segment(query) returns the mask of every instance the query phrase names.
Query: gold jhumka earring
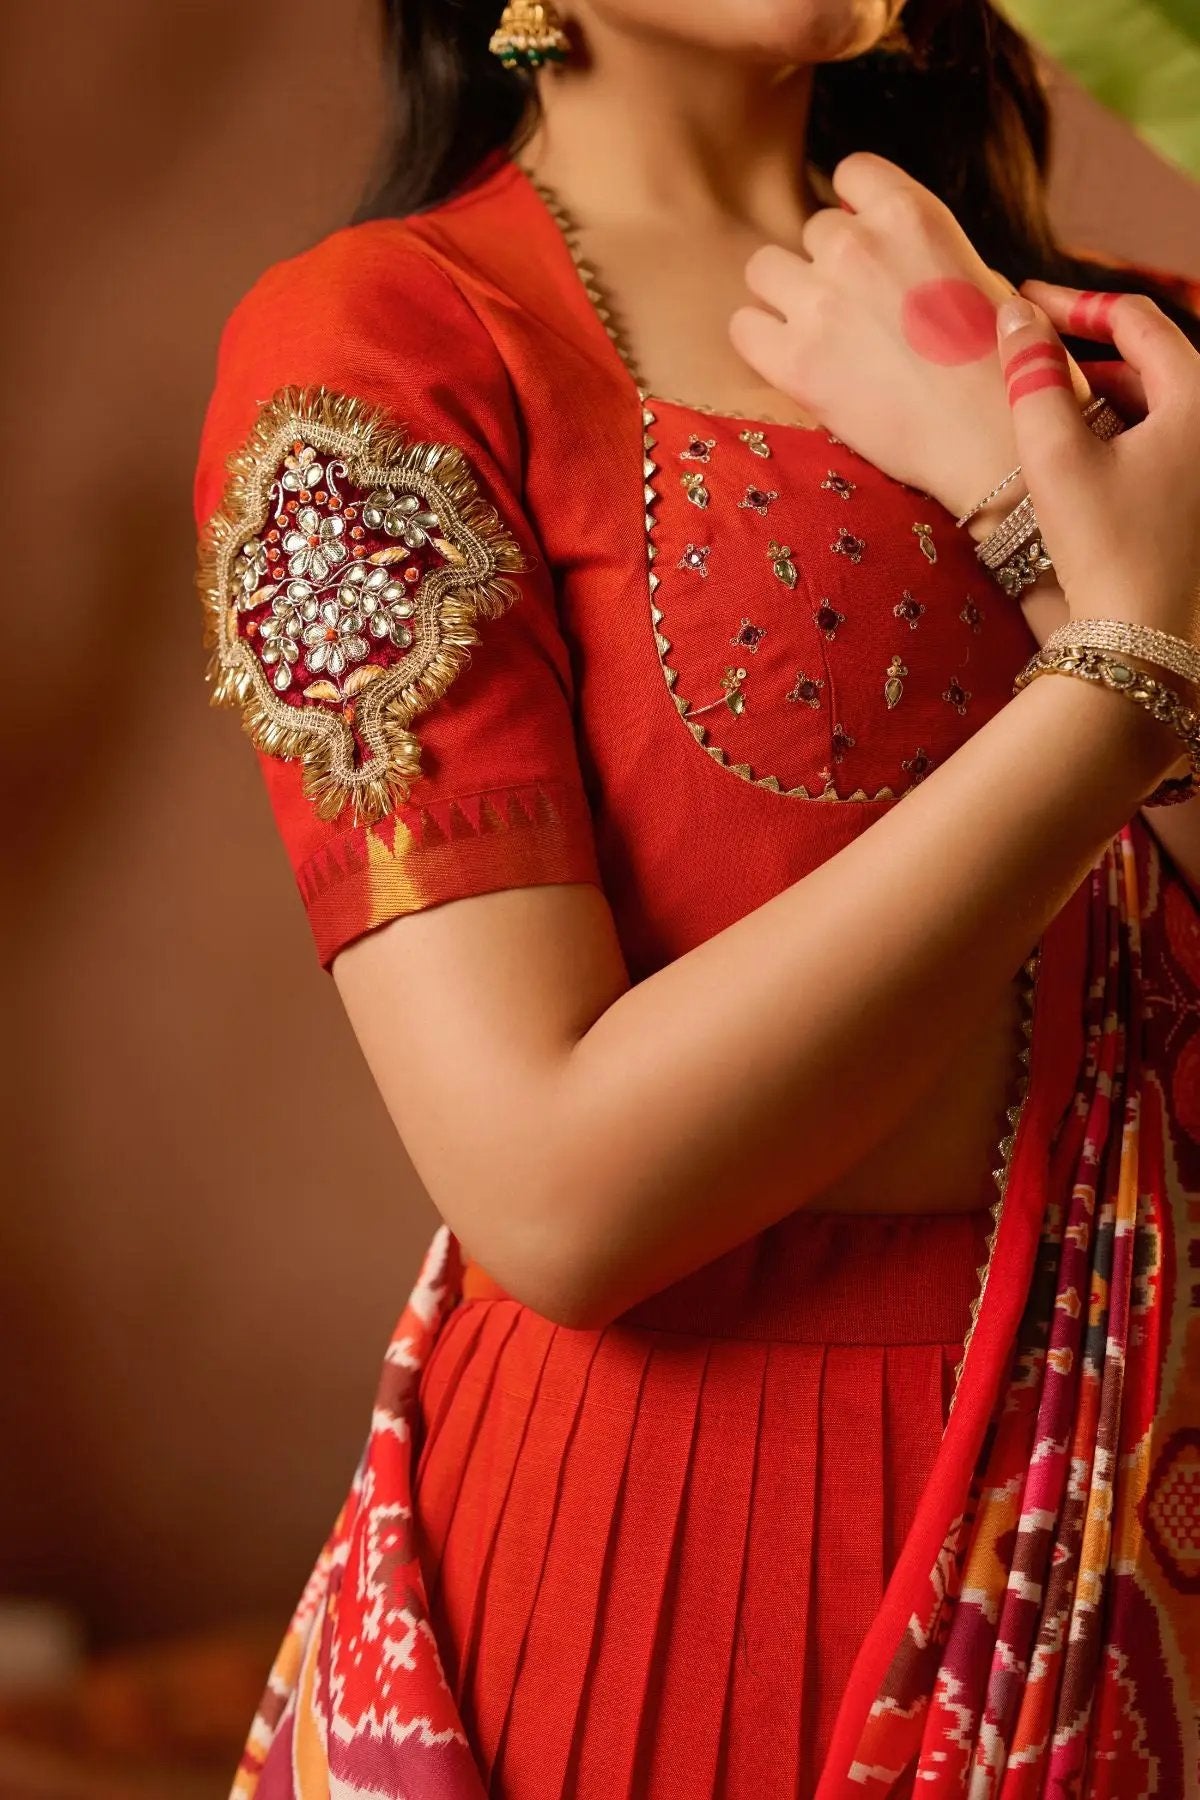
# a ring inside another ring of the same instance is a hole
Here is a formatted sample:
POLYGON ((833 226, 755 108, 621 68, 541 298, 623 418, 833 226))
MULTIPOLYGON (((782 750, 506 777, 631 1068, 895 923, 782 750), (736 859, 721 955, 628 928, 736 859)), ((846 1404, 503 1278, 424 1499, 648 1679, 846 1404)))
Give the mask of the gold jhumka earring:
POLYGON ((570 54, 570 43, 556 7, 547 0, 512 0, 504 8, 499 24, 490 40, 489 48, 507 68, 526 68, 535 70, 545 65, 562 64, 570 54))

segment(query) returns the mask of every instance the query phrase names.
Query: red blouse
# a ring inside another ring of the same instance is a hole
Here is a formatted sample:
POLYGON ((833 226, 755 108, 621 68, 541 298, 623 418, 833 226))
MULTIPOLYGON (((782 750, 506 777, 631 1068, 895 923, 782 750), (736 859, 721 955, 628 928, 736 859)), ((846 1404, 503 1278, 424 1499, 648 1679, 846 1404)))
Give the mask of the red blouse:
MULTIPOLYGON (((943 1435, 943 1358, 965 1315, 983 1220, 890 1221, 863 1242, 803 1210, 647 1302, 645 1334, 549 1331, 530 1308, 458 1307, 493 1287, 439 1231, 396 1332, 355 1490, 299 1607, 247 1748, 237 1791, 355 1790, 482 1796, 481 1767, 501 1749, 500 1783, 560 1789, 586 1681, 597 1700, 580 1737, 581 1792, 710 1792, 722 1732, 748 1792, 828 1759, 820 1794, 901 1792, 915 1764, 940 1793, 1007 1763, 1064 1790, 1088 1756, 1128 1793, 1184 1768, 1196 1685, 1181 1659, 1180 1494, 1194 1441, 1184 1270, 1196 1243, 1163 1097, 1183 1116, 1194 980, 1181 973, 1194 915, 1140 830, 1126 834, 1047 932, 1027 1099, 1006 1150, 1008 1189, 953 1414, 943 1435), (872 1341, 843 1343, 809 1291, 819 1243, 823 1302, 835 1262, 872 1341), (638 1787, 652 1717, 651 1785, 638 1787)), ((844 847, 1002 707, 1033 644, 1019 608, 983 577, 968 539, 938 505, 888 478, 823 432, 717 416, 637 391, 543 198, 507 160, 469 194, 418 218, 348 228, 264 276, 229 320, 195 490, 216 696, 243 709, 324 967, 362 934, 408 911, 509 885, 589 881, 603 886, 635 981, 757 907, 844 847)))
POLYGON ((195 487, 217 696, 243 709, 322 962, 388 919, 460 896, 541 882, 598 881, 610 901, 632 979, 641 978, 777 894, 850 841, 1001 708, 1033 643, 1020 611, 981 572, 970 542, 937 503, 890 479, 823 431, 722 416, 638 392, 546 201, 507 158, 472 192, 419 217, 352 226, 268 271, 233 312, 224 334, 195 487))

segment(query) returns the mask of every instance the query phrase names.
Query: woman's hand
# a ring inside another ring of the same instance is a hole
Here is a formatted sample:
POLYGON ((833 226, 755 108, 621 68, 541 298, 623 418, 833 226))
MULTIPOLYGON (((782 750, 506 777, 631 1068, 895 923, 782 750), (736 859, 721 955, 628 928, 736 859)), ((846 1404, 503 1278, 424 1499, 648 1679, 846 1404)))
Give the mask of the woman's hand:
POLYGON ((1032 282, 1001 307, 998 317, 1000 355, 1025 479, 1071 617, 1105 617, 1138 623, 1200 643, 1200 355, 1152 301, 1139 295, 1105 295, 1085 306, 1078 291, 1032 282), (1066 354, 1052 320, 1076 334, 1113 342, 1144 394, 1145 416, 1114 440, 1102 443, 1082 423, 1069 378, 1066 354))
MULTIPOLYGON (((826 208, 809 219, 801 237, 809 259, 773 245, 757 251, 747 265, 747 282, 763 305, 740 308, 730 322, 734 347, 759 374, 814 413, 831 432, 894 478, 930 494, 957 516, 975 505, 1018 461, 996 346, 995 309, 1013 289, 982 262, 947 207, 891 162, 866 152, 844 158, 833 173, 833 185, 846 209, 826 208)), ((1011 487, 973 526, 982 536, 1022 493, 1011 487)), ((1087 383, 1075 372, 1080 403, 1088 398, 1087 383)))

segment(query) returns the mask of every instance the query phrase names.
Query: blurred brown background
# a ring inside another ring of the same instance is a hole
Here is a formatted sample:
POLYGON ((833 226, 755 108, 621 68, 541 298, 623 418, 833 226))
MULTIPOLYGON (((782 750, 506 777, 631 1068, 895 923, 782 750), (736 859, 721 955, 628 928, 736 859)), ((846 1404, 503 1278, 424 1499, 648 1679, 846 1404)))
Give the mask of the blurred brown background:
MULTIPOLYGON (((192 571, 191 470, 218 330, 228 309, 261 269, 343 221, 371 167, 381 99, 374 1, 102 0, 9 11, 3 141, 10 197, 5 284, 8 605, 16 633, 3 691, 4 767, 11 779, 7 1193, 0 1258, 0 1592, 66 1601, 95 1651, 200 1633, 197 1667, 214 1692, 211 1733, 193 1705, 160 1691, 155 1717, 176 1705, 199 1767, 240 1709, 346 1487, 365 1428, 378 1358, 436 1217, 413 1180, 311 944, 250 754, 233 715, 208 710, 192 571), (206 1635, 245 1628, 245 1651, 217 1677, 206 1635)), ((1058 217, 1072 241, 1200 276, 1200 190, 1163 166, 1093 105, 1059 83, 1058 217)), ((166 1793, 162 1783, 68 1787, 66 1774, 0 1760, 0 1793, 166 1793)), ((135 1716, 109 1746, 132 1764, 135 1716)), ((172 1792, 223 1793, 215 1774, 172 1792)), ((76 1710, 59 1735, 89 1736, 76 1710)))

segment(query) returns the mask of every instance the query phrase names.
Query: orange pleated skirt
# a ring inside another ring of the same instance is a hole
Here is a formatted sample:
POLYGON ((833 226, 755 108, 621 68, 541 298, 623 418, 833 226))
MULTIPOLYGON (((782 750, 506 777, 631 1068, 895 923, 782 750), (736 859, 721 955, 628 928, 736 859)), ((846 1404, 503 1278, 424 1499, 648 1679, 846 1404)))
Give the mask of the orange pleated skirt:
POLYGON ((866 1217, 797 1214, 595 1332, 560 1328, 505 1295, 474 1265, 421 1377, 415 1444, 414 1528, 444 1669, 492 1800, 802 1800, 813 1792, 852 1661, 875 1612, 939 1446, 985 1253, 988 1212, 952 1216, 866 1217))

